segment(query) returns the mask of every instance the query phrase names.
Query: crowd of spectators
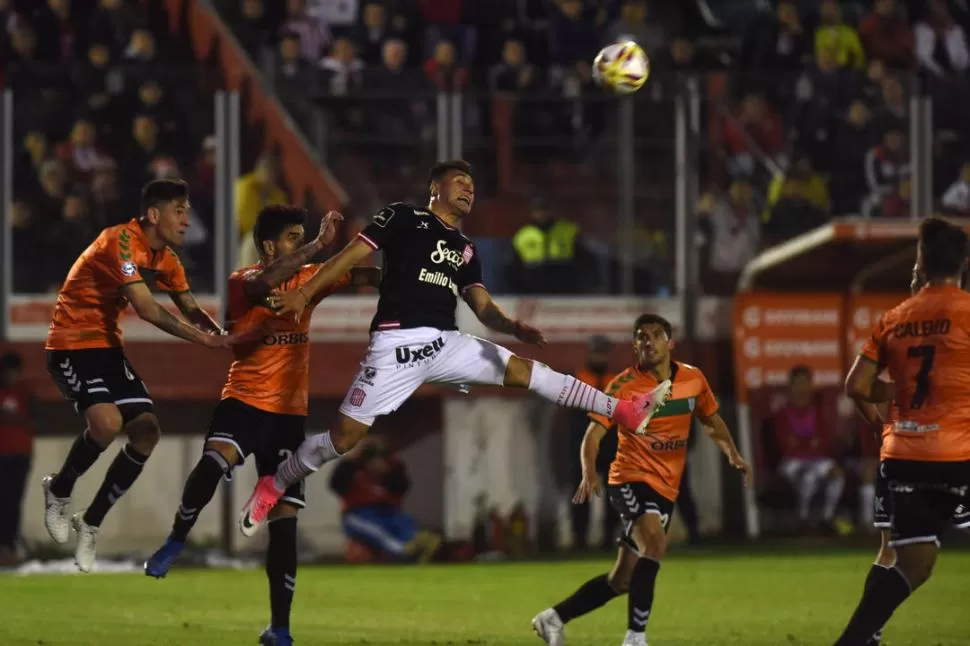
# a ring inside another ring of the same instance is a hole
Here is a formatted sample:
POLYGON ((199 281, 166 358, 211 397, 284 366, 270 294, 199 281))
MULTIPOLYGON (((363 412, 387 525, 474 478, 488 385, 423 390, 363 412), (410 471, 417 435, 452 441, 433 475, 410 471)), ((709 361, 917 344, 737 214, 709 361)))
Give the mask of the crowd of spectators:
POLYGON ((762 247, 808 231, 835 216, 856 215, 878 218, 906 218, 911 212, 910 98, 919 95, 933 98, 932 133, 934 205, 956 215, 970 215, 967 185, 970 169, 962 170, 962 161, 970 150, 970 114, 963 107, 970 91, 970 52, 967 39, 970 13, 945 1, 872 0, 864 4, 824 0, 817 4, 779 0, 772 11, 760 12, 744 33, 733 79, 735 110, 727 110, 720 121, 723 134, 716 151, 721 154, 726 171, 723 183, 700 200, 701 243, 705 248, 705 282, 712 293, 732 293, 739 271, 762 247))
POLYGON ((205 137, 212 129, 212 94, 198 91, 195 72, 171 41, 162 2, 150 0, 0 0, 0 84, 14 92, 14 189, 12 214, 14 249, 14 289, 22 294, 56 291, 75 258, 103 227, 125 222, 137 214, 140 187, 153 178, 184 177, 192 182, 193 224, 181 256, 198 289, 212 288, 212 208, 214 139, 205 137))

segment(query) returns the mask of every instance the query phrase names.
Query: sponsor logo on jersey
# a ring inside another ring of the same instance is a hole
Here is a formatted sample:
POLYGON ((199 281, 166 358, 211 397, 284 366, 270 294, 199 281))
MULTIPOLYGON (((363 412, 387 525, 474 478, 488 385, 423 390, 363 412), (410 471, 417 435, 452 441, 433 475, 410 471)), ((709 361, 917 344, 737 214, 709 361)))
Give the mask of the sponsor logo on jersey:
POLYGON ((374 380, 377 374, 377 369, 373 367, 368 366, 363 368, 358 378, 358 382, 366 385, 373 386, 374 384, 374 380))
POLYGON ((668 440, 662 440, 658 439, 651 442, 651 449, 655 451, 677 451, 686 448, 688 443, 686 439, 668 440))
POLYGON ((263 345, 272 346, 297 345, 308 344, 310 340, 308 332, 292 332, 265 336, 262 341, 263 345))
POLYGON ((418 281, 427 283, 441 287, 447 287, 454 295, 458 296, 458 286, 447 273, 439 271, 433 272, 426 269, 422 268, 419 273, 418 281))
POLYGON ((441 336, 428 344, 412 346, 403 346, 396 348, 396 358, 399 368, 417 365, 426 364, 436 357, 444 346, 445 342, 441 336))
MULTIPOLYGON (((438 264, 446 263, 457 271, 466 261, 465 254, 470 251, 470 245, 466 245, 466 252, 461 252, 449 248, 445 240, 438 240, 435 251, 430 256, 431 262, 438 264)), ((471 257, 469 253, 468 258, 471 257)))
POLYGON ((373 218, 372 223, 382 228, 386 228, 395 214, 394 208, 388 207, 383 207, 373 218))

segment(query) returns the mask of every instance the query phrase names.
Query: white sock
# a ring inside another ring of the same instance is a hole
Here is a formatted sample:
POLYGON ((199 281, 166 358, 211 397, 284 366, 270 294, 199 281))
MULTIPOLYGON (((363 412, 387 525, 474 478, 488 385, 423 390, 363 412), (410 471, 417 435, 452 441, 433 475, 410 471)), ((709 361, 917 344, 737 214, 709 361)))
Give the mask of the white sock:
POLYGON ((341 456, 333 446, 329 431, 306 438, 297 450, 278 466, 274 482, 277 490, 283 491, 303 480, 316 471, 324 464, 341 456))
POLYGON ((840 475, 837 477, 831 476, 826 486, 825 493, 825 502, 823 510, 823 516, 826 521, 831 521, 834 516, 838 504, 841 498, 844 487, 844 478, 840 475))
POLYGON ((859 487, 860 522, 868 526, 872 525, 874 518, 874 502, 875 486, 872 484, 864 484, 859 487))
POLYGON ((618 400, 598 390, 571 376, 556 372, 544 364, 533 361, 529 389, 544 398, 560 406, 571 408, 577 408, 612 418, 615 411, 618 400))
POLYGON ((809 517, 811 501, 818 489, 819 481, 819 477, 811 470, 807 470, 798 482, 799 510, 799 518, 806 521, 809 517))

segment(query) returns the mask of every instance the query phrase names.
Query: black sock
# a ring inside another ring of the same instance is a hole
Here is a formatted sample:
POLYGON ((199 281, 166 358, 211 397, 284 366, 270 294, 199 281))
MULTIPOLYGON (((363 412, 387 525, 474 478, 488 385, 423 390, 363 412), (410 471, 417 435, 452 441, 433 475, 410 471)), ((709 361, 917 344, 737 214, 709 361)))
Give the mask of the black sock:
POLYGON ((102 484, 90 506, 85 513, 83 519, 86 524, 96 527, 100 526, 106 514, 120 497, 131 487, 140 474, 149 456, 138 453, 130 444, 126 444, 120 451, 108 469, 102 484))
POLYGON ((206 451, 187 478, 183 491, 182 498, 174 520, 170 537, 175 540, 184 542, 197 520, 199 515, 212 498, 218 486, 220 480, 230 467, 223 456, 215 451, 206 451))
POLYGON ((265 568, 269 584, 271 613, 271 624, 273 628, 289 629, 290 613, 295 587, 295 581, 297 566, 297 518, 293 515, 268 522, 269 536, 265 568))
POLYGON ((56 496, 62 498, 70 497, 77 479, 82 475, 93 465, 104 450, 90 436, 89 431, 85 430, 82 434, 77 437, 71 447, 60 470, 53 479, 50 486, 50 491, 56 496))
POLYGON ((606 574, 588 580, 569 597, 553 607, 564 624, 576 618, 586 614, 602 606, 619 595, 608 583, 608 577, 606 574))
POLYGON ((837 642, 835 646, 864 646, 886 624, 895 610, 911 593, 911 587, 902 572, 895 567, 888 568, 877 564, 872 566, 866 580, 863 597, 844 632, 837 642))
POLYGON ((641 557, 634 568, 630 583, 628 605, 628 630, 641 633, 645 632, 645 628, 651 612, 654 594, 655 584, 660 565, 658 561, 645 557, 641 557))

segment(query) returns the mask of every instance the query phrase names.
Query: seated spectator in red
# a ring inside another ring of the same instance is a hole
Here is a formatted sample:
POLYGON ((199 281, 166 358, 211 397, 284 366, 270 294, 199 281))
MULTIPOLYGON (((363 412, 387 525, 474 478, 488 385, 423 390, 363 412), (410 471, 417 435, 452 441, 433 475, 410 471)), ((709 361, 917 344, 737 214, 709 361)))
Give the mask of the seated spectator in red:
POLYGON ((79 119, 74 124, 68 140, 61 143, 55 148, 55 156, 64 163, 74 181, 88 183, 103 153, 96 144, 95 140, 96 136, 94 126, 88 119, 79 119))
POLYGON ((913 33, 904 17, 899 13, 895 0, 875 0, 871 12, 866 15, 859 27, 859 34, 868 57, 883 60, 890 68, 907 70, 911 69, 915 63, 913 33))
POLYGON ((457 60, 457 53, 453 44, 445 39, 435 45, 433 56, 425 62, 424 67, 425 74, 429 82, 439 89, 447 91, 461 89, 466 85, 469 75, 468 69, 460 65, 457 60))
POLYGON ((880 217, 887 218, 897 218, 902 219, 911 217, 911 181, 909 177, 901 177, 892 191, 884 198, 880 208, 877 212, 880 217))
POLYGON ((330 488, 342 500, 343 528, 348 538, 363 544, 380 554, 397 561, 429 561, 440 545, 440 539, 426 532, 419 532, 414 518, 401 509, 404 498, 410 488, 410 482, 403 464, 388 452, 379 438, 370 435, 336 466, 330 479, 330 488))
POLYGON ((785 133, 782 121, 775 111, 766 104, 763 95, 751 94, 744 98, 735 118, 727 119, 725 125, 725 135, 728 151, 731 156, 734 174, 750 176, 755 170, 755 155, 764 154, 773 158, 782 155, 785 145, 785 133), (754 144, 755 150, 748 142, 754 144))
POLYGON ((803 525, 808 526, 811 501, 823 484, 825 498, 822 513, 823 524, 830 528, 844 488, 844 476, 834 459, 833 439, 828 431, 828 427, 832 422, 823 412, 815 400, 811 369, 805 366, 795 366, 789 374, 788 403, 775 414, 775 425, 781 457, 778 472, 792 483, 798 497, 798 515, 803 525))

